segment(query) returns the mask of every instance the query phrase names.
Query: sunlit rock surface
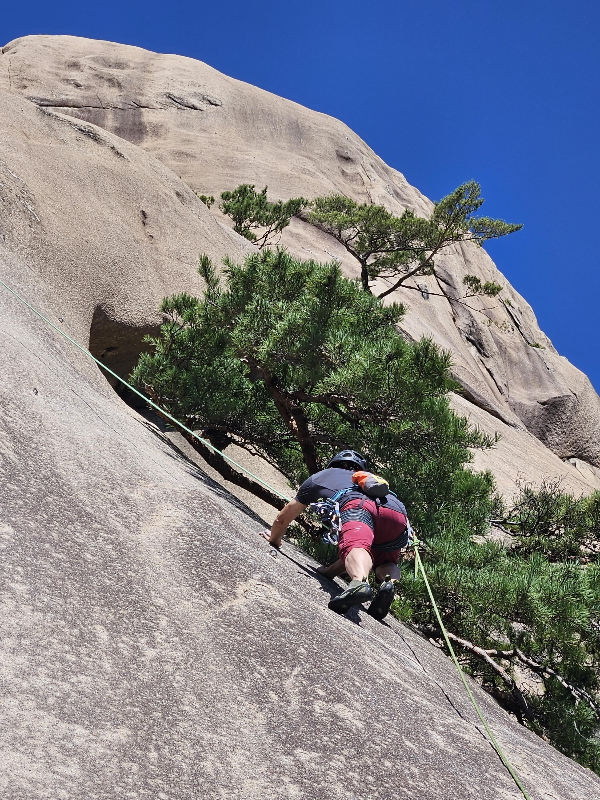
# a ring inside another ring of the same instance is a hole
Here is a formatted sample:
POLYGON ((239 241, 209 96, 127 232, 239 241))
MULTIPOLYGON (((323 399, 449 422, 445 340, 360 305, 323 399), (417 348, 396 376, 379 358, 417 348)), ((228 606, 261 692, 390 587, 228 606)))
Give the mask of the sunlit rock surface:
MULTIPOLYGON (((451 663, 434 647, 398 624, 380 625, 362 612, 341 619, 325 608, 335 585, 317 579, 307 558, 288 546, 275 559, 257 534, 263 526, 252 511, 173 446, 173 438, 123 404, 95 364, 0 285, 0 471, 1 615, 0 660, 4 689, 0 709, 0 795, 7 800, 61 798, 331 798, 517 798, 520 793, 488 742, 451 663)), ((0 278, 117 372, 127 372, 144 336, 161 321, 156 309, 165 293, 201 290, 195 267, 198 254, 243 256, 252 246, 232 232, 196 198, 191 188, 214 193, 245 180, 269 185, 275 195, 319 194, 334 189, 427 210, 427 202, 340 123, 222 76, 201 63, 120 46, 65 37, 32 37, 7 45, 0 56, 0 278), (139 105, 119 122, 119 109, 102 109, 119 92, 139 105), (78 118, 92 113, 94 105, 106 118, 78 118), (259 163, 250 171, 252 149, 259 163)), ((514 367, 523 334, 497 325, 475 327, 442 297, 426 301, 413 291, 405 327, 414 337, 428 331, 456 352, 457 371, 477 402, 457 397, 458 410, 471 411, 482 427, 502 430, 504 439, 486 458, 508 488, 519 471, 530 479, 561 475, 576 491, 589 491, 597 478, 584 442, 593 442, 593 416, 577 447, 558 452, 566 464, 523 428, 530 397, 543 409, 548 398, 578 393, 585 380, 541 338, 529 307, 509 289, 526 335, 547 347, 542 352, 525 344, 522 372, 514 367), (486 357, 507 378, 495 394, 481 364, 486 357), (479 343, 472 354, 464 330, 479 343)), ((479 689, 473 688, 497 737, 534 798, 600 798, 600 781, 520 726, 479 689)), ((287 239, 296 252, 335 250, 299 222, 287 239)), ((484 253, 469 254, 478 264, 463 268, 490 278, 497 274, 484 253)))
MULTIPOLYGON (((341 122, 226 76, 195 59, 151 53, 138 48, 71 37, 34 36, 19 39, 4 47, 0 65, 0 85, 39 106, 92 122, 136 144, 159 159, 196 191, 215 195, 242 182, 268 185, 272 198, 313 197, 337 190, 361 201, 382 203, 398 214, 407 206, 424 215, 432 204, 341 122)), ((529 431, 562 460, 575 459, 600 467, 600 400, 586 376, 557 354, 549 340, 539 329, 531 307, 508 284, 484 251, 474 246, 461 246, 440 259, 440 281, 424 278, 396 295, 411 307, 403 327, 412 336, 431 335, 454 355, 455 373, 463 385, 470 404, 519 431, 529 431), (462 279, 466 273, 502 283, 508 306, 498 300, 470 299, 467 306, 447 299, 464 295, 462 279), (430 289, 428 301, 415 289, 418 285, 430 289)), ((340 258, 349 275, 357 271, 335 240, 296 220, 281 241, 301 257, 340 258)), ((563 468, 554 460, 547 468, 588 482, 588 474, 563 468)), ((529 437, 520 436, 522 450, 529 448, 529 437)), ((534 471, 525 470, 524 479, 535 480, 534 471)), ((482 460, 493 468, 494 454, 482 460)))

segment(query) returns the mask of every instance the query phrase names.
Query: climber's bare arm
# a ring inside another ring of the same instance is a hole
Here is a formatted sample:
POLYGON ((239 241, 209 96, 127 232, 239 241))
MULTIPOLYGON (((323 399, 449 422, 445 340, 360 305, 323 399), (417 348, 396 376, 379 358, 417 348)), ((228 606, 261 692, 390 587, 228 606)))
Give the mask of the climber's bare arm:
POLYGON ((290 523, 308 507, 296 500, 292 500, 279 512, 272 526, 270 531, 265 531, 261 534, 269 543, 275 547, 280 547, 283 538, 290 523))

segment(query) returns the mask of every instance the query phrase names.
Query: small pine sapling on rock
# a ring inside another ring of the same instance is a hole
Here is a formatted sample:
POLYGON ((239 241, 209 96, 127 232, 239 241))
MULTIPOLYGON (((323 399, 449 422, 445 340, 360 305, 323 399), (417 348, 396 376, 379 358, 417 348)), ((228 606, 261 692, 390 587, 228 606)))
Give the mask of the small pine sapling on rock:
POLYGON ((213 195, 208 196, 204 194, 199 194, 198 192, 194 192, 197 196, 207 207, 209 210, 215 201, 215 199, 213 195))
POLYGON ((287 201, 268 202, 266 185, 261 192, 257 192, 254 185, 242 184, 232 191, 226 191, 221 194, 220 210, 234 221, 234 230, 258 246, 259 250, 273 242, 289 224, 292 218, 308 205, 308 201, 303 198, 294 198, 287 201))

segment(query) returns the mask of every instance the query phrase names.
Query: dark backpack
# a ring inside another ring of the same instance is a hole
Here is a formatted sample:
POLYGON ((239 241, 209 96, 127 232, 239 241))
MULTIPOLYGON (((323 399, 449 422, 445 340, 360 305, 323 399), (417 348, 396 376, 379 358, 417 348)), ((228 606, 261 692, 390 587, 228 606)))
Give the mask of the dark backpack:
POLYGON ((382 477, 366 471, 358 471, 353 473, 352 478, 353 488, 358 489, 368 497, 373 498, 381 498, 390 493, 389 483, 382 477))

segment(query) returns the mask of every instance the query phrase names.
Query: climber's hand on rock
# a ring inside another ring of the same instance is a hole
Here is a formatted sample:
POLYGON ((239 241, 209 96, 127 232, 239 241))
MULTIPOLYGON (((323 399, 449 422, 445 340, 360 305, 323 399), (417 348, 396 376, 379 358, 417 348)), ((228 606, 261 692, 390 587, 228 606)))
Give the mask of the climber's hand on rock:
POLYGON ((259 535, 266 540, 273 547, 277 549, 281 548, 281 539, 279 542, 275 542, 271 541, 271 530, 267 529, 268 530, 261 531, 259 535))

